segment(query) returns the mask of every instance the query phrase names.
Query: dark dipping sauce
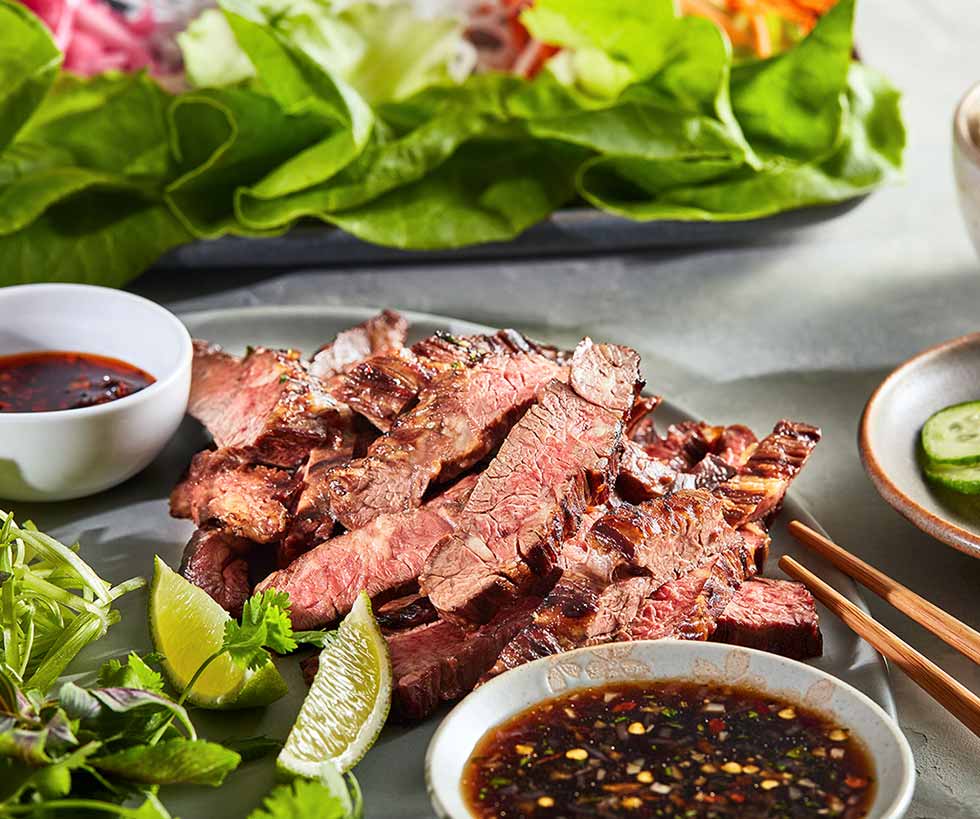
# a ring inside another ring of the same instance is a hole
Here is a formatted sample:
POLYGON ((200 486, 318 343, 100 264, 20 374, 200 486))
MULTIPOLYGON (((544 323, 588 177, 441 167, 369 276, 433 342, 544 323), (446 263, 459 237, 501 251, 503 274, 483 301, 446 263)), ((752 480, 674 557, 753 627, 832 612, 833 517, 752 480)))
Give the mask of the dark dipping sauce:
POLYGON ((465 768, 461 787, 471 811, 481 819, 512 817, 791 817, 864 817, 870 807, 874 792, 870 758, 848 731, 816 713, 752 689, 685 682, 613 684, 579 691, 540 703, 488 732, 479 742, 465 768))
POLYGON ((85 353, 54 351, 42 351, 0 356, 0 412, 46 412, 82 408, 110 402, 140 391, 155 381, 153 376, 127 362, 114 358, 85 353))

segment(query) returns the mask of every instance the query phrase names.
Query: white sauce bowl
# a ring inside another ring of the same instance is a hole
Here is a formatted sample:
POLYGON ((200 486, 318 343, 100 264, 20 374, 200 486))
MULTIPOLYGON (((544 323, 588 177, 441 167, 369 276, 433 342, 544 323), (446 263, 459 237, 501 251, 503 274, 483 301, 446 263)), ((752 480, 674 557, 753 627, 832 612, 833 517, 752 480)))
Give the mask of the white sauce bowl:
POLYGON ((145 468, 157 455, 178 428, 187 406, 191 381, 192 345, 188 331, 174 315, 151 301, 122 291, 86 285, 42 284, 0 288, 0 355, 49 350, 87 353, 118 358, 151 374, 157 381, 139 392, 108 403, 83 408, 48 412, 0 413, 0 499, 24 501, 58 501, 86 496, 113 487, 145 468))
POLYGON ((523 665, 496 677, 467 696, 446 717, 431 740, 426 757, 426 782, 436 815, 442 819, 472 819, 460 782, 470 755, 485 732, 539 702, 580 689, 620 681, 682 680, 738 685, 764 691, 830 717, 859 740, 873 762, 876 787, 873 802, 866 819, 900 819, 908 809, 914 791, 915 767, 911 749, 897 723, 867 696, 842 681, 814 667, 762 651, 713 643, 671 640, 620 643, 583 648, 523 665))

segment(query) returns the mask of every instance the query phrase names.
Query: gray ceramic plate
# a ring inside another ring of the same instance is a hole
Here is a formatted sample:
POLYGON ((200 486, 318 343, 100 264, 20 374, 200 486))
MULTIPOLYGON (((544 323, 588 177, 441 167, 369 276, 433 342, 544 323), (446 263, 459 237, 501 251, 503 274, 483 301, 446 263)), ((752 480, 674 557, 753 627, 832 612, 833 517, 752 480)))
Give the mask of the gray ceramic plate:
POLYGON ((980 558, 980 496, 966 496, 926 483, 920 468, 919 436, 922 425, 935 412, 951 404, 980 399, 980 333, 973 333, 929 348, 901 365, 878 387, 865 408, 859 432, 859 447, 866 470, 883 498, 916 526, 930 535, 972 556, 980 558))
MULTIPOLYGON (((14 510, 19 519, 30 518, 65 541, 81 540, 83 556, 105 577, 117 580, 136 574, 151 575, 154 552, 176 567, 191 528, 188 522, 171 519, 167 507, 168 494, 195 452, 207 444, 200 426, 188 419, 159 458, 140 475, 111 491, 83 500, 54 504, 18 504, 14 510)), ((429 819, 432 815, 424 781, 424 756, 429 739, 447 710, 415 726, 389 726, 355 771, 364 791, 368 819, 429 819)), ((264 307, 191 314, 183 317, 193 335, 218 342, 233 350, 242 350, 249 342, 311 350, 343 329, 363 320, 374 311, 358 308, 286 308, 264 307)), ((166 789, 161 795, 173 815, 186 819, 244 819, 274 784, 275 776, 271 759, 245 765, 219 789, 166 789)), ((894 715, 895 711, 885 666, 880 657, 831 614, 821 611, 826 655, 814 664, 857 687, 894 715)), ((278 661, 291 689, 289 695, 266 710, 228 714, 193 713, 202 734, 216 740, 262 734, 284 739, 306 691, 294 658, 278 661)), ((145 614, 145 595, 131 594, 121 600, 122 622, 80 657, 79 668, 95 669, 106 658, 150 647, 145 614)), ((790 496, 773 536, 772 572, 780 555, 787 553, 816 568, 820 575, 853 601, 863 606, 853 582, 802 550, 785 531, 785 521, 797 518, 816 528, 818 523, 790 496)), ((451 319, 407 313, 416 338, 443 328, 469 333, 484 328, 451 319)), ((691 417, 669 403, 657 410, 661 424, 691 417)))

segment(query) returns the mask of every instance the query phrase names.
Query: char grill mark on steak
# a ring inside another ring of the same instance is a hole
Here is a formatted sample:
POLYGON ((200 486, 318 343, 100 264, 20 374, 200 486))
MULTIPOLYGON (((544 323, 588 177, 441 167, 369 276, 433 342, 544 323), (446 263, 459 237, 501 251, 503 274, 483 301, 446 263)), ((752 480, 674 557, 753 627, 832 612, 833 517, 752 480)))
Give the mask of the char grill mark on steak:
POLYGON ((587 338, 574 353, 568 385, 554 380, 511 432, 486 470, 481 475, 461 517, 459 530, 439 543, 430 555, 419 584, 443 618, 466 623, 487 622, 500 607, 524 592, 547 588, 557 568, 564 541, 576 531, 587 507, 605 502, 621 443, 624 422, 640 386, 637 354, 628 348, 594 344, 587 338))
POLYGON ((406 339, 408 324, 404 317, 392 310, 384 310, 377 315, 356 326, 339 333, 333 341, 321 347, 312 357, 310 368, 312 374, 324 380, 347 372, 365 359, 373 355, 386 355, 402 349, 406 339))
POLYGON ((289 520, 289 507, 297 486, 294 477, 284 470, 244 463, 228 450, 209 451, 205 450, 194 456, 187 475, 172 491, 170 499, 170 513, 175 517, 192 519, 198 526, 224 527, 231 534, 259 543, 270 543, 285 535, 289 520))
POLYGON ((372 357, 353 368, 346 374, 332 380, 330 387, 331 394, 367 419, 382 432, 388 432, 397 418, 414 404, 422 390, 438 376, 448 370, 475 366, 488 355, 537 354, 561 364, 565 363, 565 354, 552 347, 536 344, 513 330, 501 330, 492 335, 463 337, 440 333, 418 342, 409 349, 400 349, 372 357))
POLYGON ((584 549, 570 549, 569 564, 578 553, 583 561, 568 568, 534 615, 534 619, 503 651, 491 674, 494 674, 549 654, 599 642, 606 642, 628 632, 648 597, 665 584, 716 560, 725 551, 748 551, 742 536, 724 521, 722 501, 701 491, 683 491, 636 506, 623 505, 603 515, 592 527, 584 542, 584 549))
POLYGON ((252 592, 249 576, 249 559, 255 547, 255 543, 215 528, 201 528, 195 532, 185 548, 179 572, 186 579, 206 592, 234 617, 240 617, 244 603, 252 592))
POLYGON ((195 341, 191 392, 188 411, 208 429, 218 447, 233 450, 246 460, 286 468, 294 468, 301 464, 313 447, 333 447, 340 443, 340 431, 346 424, 350 412, 327 394, 322 383, 308 372, 298 353, 256 348, 240 359, 204 342, 195 341))
POLYGON ((258 585, 257 591, 273 588, 290 595, 292 625, 297 629, 318 628, 328 624, 347 614, 361 590, 366 590, 372 598, 397 592, 415 582, 432 547, 453 529, 476 478, 472 475, 460 481, 446 492, 418 509, 377 517, 365 526, 329 540, 301 555, 286 568, 273 573, 258 585))
POLYGON ((761 578, 755 578, 744 583, 733 596, 719 618, 713 639, 726 643, 769 651, 798 660, 821 656, 823 642, 814 601, 806 587, 794 582, 761 578))
POLYGON ((395 422, 390 432, 380 437, 369 447, 367 455, 329 473, 327 490, 334 515, 349 529, 361 527, 378 515, 409 510, 418 506, 430 485, 454 478, 478 462, 499 445, 503 438, 549 381, 564 376, 564 368, 537 353, 491 354, 469 368, 449 369, 421 391, 418 404, 395 422))
POLYGON ((735 526, 754 521, 767 521, 773 518, 780 508, 787 490, 806 462, 821 437, 820 429, 807 424, 783 420, 777 423, 772 433, 759 442, 736 476, 718 486, 715 491, 726 500, 726 519, 735 526))
POLYGON ((469 692, 494 662, 502 648, 526 622, 540 598, 525 597, 510 608, 497 613, 491 621, 475 630, 466 630, 452 623, 441 620, 407 631, 402 631, 386 636, 392 660, 394 681, 393 700, 393 715, 401 720, 419 720, 429 715, 442 703, 457 699, 469 692))
POLYGON ((438 614, 427 598, 416 592, 405 596, 393 599, 383 603, 375 609, 376 620, 385 633, 410 629, 438 620, 438 614))
POLYGON ((643 441, 632 440, 627 443, 620 464, 620 470, 617 480, 617 490, 624 499, 632 503, 638 503, 681 489, 704 489, 712 491, 736 475, 748 453, 754 449, 756 439, 749 429, 740 425, 726 427, 712 426, 705 423, 686 422, 671 426, 663 438, 642 431, 643 441))

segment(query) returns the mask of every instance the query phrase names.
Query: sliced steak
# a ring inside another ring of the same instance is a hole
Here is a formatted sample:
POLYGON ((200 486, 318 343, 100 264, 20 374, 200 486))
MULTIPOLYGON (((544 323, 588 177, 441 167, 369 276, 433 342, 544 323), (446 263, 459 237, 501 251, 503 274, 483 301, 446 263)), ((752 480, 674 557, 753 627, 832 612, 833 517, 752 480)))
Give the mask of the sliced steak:
POLYGON ((604 502, 615 468, 625 421, 639 387, 637 354, 628 348, 594 344, 588 339, 579 346, 571 365, 568 385, 554 380, 511 432, 478 481, 462 515, 458 531, 440 542, 430 555, 419 586, 444 618, 471 623, 487 622, 502 605, 523 592, 548 583, 556 567, 566 538, 575 532, 588 506, 604 502))
POLYGON ((405 343, 408 326, 407 321, 399 313, 389 310, 384 310, 377 315, 354 327, 339 333, 333 341, 321 347, 312 358, 310 370, 313 375, 325 380, 347 372, 365 359, 373 355, 384 355, 400 350, 405 343))
MULTIPOLYGON (((569 567, 535 613, 533 621, 505 648, 493 670, 494 674, 546 655, 628 635, 647 598, 663 585, 715 561, 724 551, 748 551, 742 536, 724 521, 722 501, 705 492, 683 491, 635 507, 624 505, 603 515, 591 528, 581 552, 584 561, 569 567)), ((696 592, 701 594, 708 579, 707 574, 696 592)))
POLYGON ((430 485, 456 477, 495 449, 549 381, 565 376, 563 368, 537 353, 488 356, 472 367, 451 369, 438 377, 420 393, 418 405, 398 419, 389 432, 374 441, 366 456, 331 472, 327 480, 331 511, 349 529, 357 529, 379 515, 417 508, 430 485))
MULTIPOLYGON (((635 504, 661 496, 682 487, 684 481, 683 474, 665 462, 649 455, 644 447, 632 440, 626 440, 619 460, 616 484, 617 493, 626 501, 635 504)), ((693 486, 693 478, 689 482, 693 486)))
POLYGON ((376 608, 375 613, 378 624, 386 633, 414 628, 438 620, 438 614, 427 598, 416 592, 402 597, 387 601, 376 608))
POLYGON ((393 712, 396 717, 405 720, 419 720, 429 715, 442 703, 457 699, 469 692, 494 662, 502 648, 525 623, 539 600, 531 597, 520 600, 514 608, 499 612, 492 621, 473 631, 463 629, 451 623, 442 620, 407 631, 398 632, 387 637, 394 674, 393 712))
POLYGON ((738 526, 751 521, 769 521, 778 512, 789 486, 803 467, 821 437, 820 429, 807 424, 783 420, 777 423, 772 433, 759 442, 736 476, 718 486, 714 491, 726 500, 726 517, 732 525, 738 526))
POLYGON ((171 492, 170 510, 173 517, 190 518, 199 526, 207 525, 224 528, 232 534, 260 543, 274 542, 285 534, 289 521, 289 504, 297 486, 294 477, 287 471, 246 463, 227 450, 201 452, 194 456, 187 475, 171 492))
POLYGON ((255 546, 252 542, 215 528, 201 528, 195 532, 185 548, 179 572, 183 577, 206 592, 234 617, 239 617, 244 603, 250 595, 251 589, 248 560, 255 546))
POLYGON ((620 639, 658 639, 668 637, 683 639, 707 640, 715 631, 718 619, 744 581, 756 573, 756 560, 753 543, 745 542, 734 547, 724 550, 708 563, 681 577, 662 586, 650 595, 640 609, 635 621, 620 635, 620 639))
POLYGON ((756 577, 742 584, 719 617, 713 639, 726 643, 769 651, 798 660, 821 656, 823 645, 818 616, 813 598, 804 585, 794 582, 756 577))
POLYGON ((416 580, 433 546, 453 529, 476 478, 468 476, 445 493, 418 509, 378 517, 365 526, 329 540, 301 555, 286 568, 273 573, 258 585, 257 591, 273 588, 290 595, 292 625, 298 629, 317 628, 332 622, 346 614, 361 591, 365 589, 372 598, 398 592, 416 580))
POLYGON ((439 375, 451 369, 473 366, 489 355, 529 354, 533 353, 563 364, 566 355, 555 348, 536 344, 514 330, 501 330, 492 335, 463 337, 440 333, 418 342, 409 349, 401 349, 374 356, 353 368, 344 376, 333 380, 330 385, 331 394, 367 419, 383 432, 388 432, 395 420, 417 400, 421 391, 439 375))
POLYGON ((296 352, 256 348, 240 359, 223 351, 219 347, 195 341, 192 384, 188 411, 208 429, 218 447, 234 450, 245 460, 286 468, 296 467, 304 461, 313 447, 337 447, 349 411, 325 392, 323 384, 310 374, 296 352))

